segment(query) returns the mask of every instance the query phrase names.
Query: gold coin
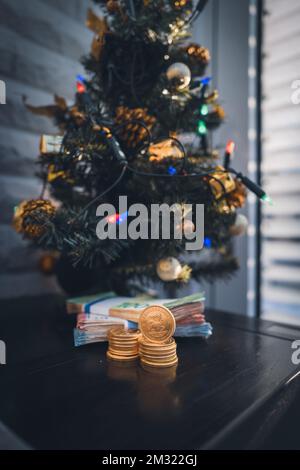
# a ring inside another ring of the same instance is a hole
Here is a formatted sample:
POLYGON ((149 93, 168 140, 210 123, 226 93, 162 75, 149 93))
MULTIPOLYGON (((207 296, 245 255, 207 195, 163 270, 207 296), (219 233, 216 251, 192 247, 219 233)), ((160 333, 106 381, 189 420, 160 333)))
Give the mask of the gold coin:
POLYGON ((112 327, 108 332, 108 338, 113 337, 111 338, 120 339, 123 341, 131 341, 138 338, 140 334, 138 330, 128 330, 123 327, 112 327))
POLYGON ((110 353, 108 350, 106 354, 109 359, 111 359, 119 361, 133 360, 138 358, 138 355, 131 356, 125 357, 127 356, 120 356, 116 354, 110 353))
POLYGON ((141 314, 139 321, 139 325, 141 332, 146 339, 151 342, 156 342, 156 343, 168 341, 173 335, 176 327, 176 323, 173 315, 169 309, 160 305, 152 305, 145 308, 141 314))
POLYGON ((113 343, 109 343, 109 348, 118 349, 118 350, 131 351, 138 351, 138 349, 139 349, 137 345, 131 346, 133 347, 128 347, 117 345, 113 343))
POLYGON ((129 348, 137 348, 138 346, 138 342, 136 341, 132 343, 123 342, 117 341, 109 340, 109 344, 112 345, 114 345, 118 347, 129 348))
POLYGON ((175 351, 165 356, 160 356, 156 355, 156 356, 152 354, 140 354, 140 356, 145 358, 148 359, 150 358, 154 360, 155 361, 168 361, 170 358, 171 357, 177 356, 176 351, 175 351))
POLYGON ((160 357, 148 355, 146 356, 142 355, 141 358, 147 361, 156 362, 169 362, 177 358, 177 354, 176 353, 174 354, 169 355, 171 356, 164 357, 160 357))
POLYGON ((154 363, 150 361, 147 361, 143 359, 141 359, 141 362, 143 365, 155 367, 171 367, 177 364, 178 363, 178 359, 177 357, 174 361, 167 363, 154 363))
POLYGON ((111 342, 115 342, 121 344, 128 345, 133 344, 137 344, 138 340, 138 338, 130 339, 126 339, 115 337, 110 336, 109 338, 108 336, 108 341, 111 342))
POLYGON ((131 352, 123 352, 119 350, 115 350, 110 348, 108 350, 109 353, 114 355, 128 357, 135 356, 139 353, 137 351, 131 352))
POLYGON ((138 344, 134 344, 129 346, 124 345, 111 342, 109 342, 109 347, 112 347, 117 349, 132 350, 138 350, 138 344))
POLYGON ((166 360, 170 357, 176 354, 176 351, 171 351, 170 353, 166 354, 152 354, 151 352, 147 353, 146 353, 139 351, 140 356, 143 357, 151 357, 159 359, 166 359, 166 360))
POLYGON ((108 349, 112 351, 119 351, 120 353, 129 354, 138 354, 138 349, 124 349, 118 348, 111 346, 110 345, 108 349))
POLYGON ((144 346, 148 346, 152 348, 156 348, 155 347, 159 348, 163 347, 166 348, 175 344, 176 344, 175 340, 174 338, 170 338, 170 339, 162 343, 157 342, 153 342, 148 340, 143 336, 142 335, 139 339, 139 343, 143 345, 144 346))
POLYGON ((139 345, 139 349, 142 351, 148 351, 160 353, 162 352, 166 353, 170 351, 176 350, 177 346, 174 340, 173 342, 168 344, 160 343, 144 343, 140 342, 139 345))
POLYGON ((161 351, 154 350, 154 351, 149 350, 145 350, 140 348, 139 351, 141 354, 145 355, 162 356, 167 356, 176 353, 176 348, 166 351, 161 350, 161 351))
POLYGON ((162 343, 152 343, 155 344, 155 348, 150 345, 141 344, 140 342, 139 347, 141 350, 150 351, 156 352, 154 351, 160 352, 162 351, 167 352, 172 350, 176 350, 177 346, 176 344, 173 344, 166 346, 162 343))

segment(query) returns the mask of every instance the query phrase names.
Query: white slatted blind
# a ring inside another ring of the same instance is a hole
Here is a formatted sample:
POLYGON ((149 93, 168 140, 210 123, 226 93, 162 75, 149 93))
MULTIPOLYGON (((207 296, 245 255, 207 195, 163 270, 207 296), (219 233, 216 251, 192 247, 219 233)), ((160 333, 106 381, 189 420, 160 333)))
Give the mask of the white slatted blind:
POLYGON ((262 317, 288 322, 300 323, 300 106, 292 103, 292 83, 296 80, 300 80, 300 0, 265 0, 265 8, 268 13, 264 18, 263 30, 264 34, 263 49, 263 83, 262 124, 263 129, 262 150, 262 179, 264 188, 274 201, 274 206, 263 206, 261 231, 262 235, 262 317))

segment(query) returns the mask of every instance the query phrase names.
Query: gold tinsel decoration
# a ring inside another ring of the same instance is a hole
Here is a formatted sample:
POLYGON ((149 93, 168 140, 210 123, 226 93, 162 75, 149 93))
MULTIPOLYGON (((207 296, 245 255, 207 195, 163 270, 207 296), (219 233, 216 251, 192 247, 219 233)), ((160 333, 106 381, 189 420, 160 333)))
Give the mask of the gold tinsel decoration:
POLYGON ((228 205, 233 207, 235 208, 239 208, 243 207, 246 201, 247 193, 246 187, 245 187, 243 183, 236 179, 235 182, 235 190, 230 193, 226 197, 228 205))
POLYGON ((149 115, 146 108, 137 108, 131 109, 127 107, 121 106, 116 109, 116 115, 115 119, 116 125, 123 125, 118 132, 121 139, 125 142, 128 147, 135 147, 147 137, 147 131, 137 122, 129 122, 126 125, 126 121, 140 121, 147 127, 150 132, 156 121, 155 117, 149 115))
POLYGON ((85 122, 86 118, 86 116, 83 112, 79 111, 78 107, 75 105, 69 109, 69 113, 70 115, 75 121, 77 125, 81 125, 85 122))
POLYGON ((211 173, 208 181, 212 192, 216 200, 221 199, 222 197, 235 190, 236 186, 236 182, 228 171, 227 171, 220 165, 216 167, 215 172, 211 173))
POLYGON ((92 41, 91 48, 91 54, 96 60, 100 59, 104 44, 105 40, 105 37, 108 32, 108 27, 106 19, 98 16, 89 8, 87 14, 86 26, 95 33, 95 35, 92 41))
POLYGON ((62 112, 62 113, 67 112, 67 108, 68 109, 66 100, 64 98, 57 95, 54 95, 54 104, 42 106, 35 106, 28 104, 27 104, 25 95, 24 97, 23 95, 23 102, 27 109, 31 112, 36 115, 49 117, 51 118, 55 117, 57 113, 62 112))
POLYGON ((177 280, 178 281, 185 283, 188 283, 191 277, 192 272, 192 268, 191 267, 187 265, 183 265, 182 268, 182 270, 177 280))
POLYGON ((105 18, 104 17, 100 17, 97 15, 89 8, 87 12, 86 26, 92 31, 96 34, 101 35, 106 33, 108 29, 107 23, 105 18))
POLYGON ((172 158, 174 159, 183 158, 182 152, 172 139, 167 139, 157 143, 153 143, 150 145, 148 150, 149 154, 149 161, 160 162, 167 158, 172 158))
POLYGON ((235 210, 235 208, 233 206, 229 205, 227 200, 225 197, 217 202, 217 211, 221 214, 230 214, 234 212, 235 210))
POLYGON ((69 175, 69 172, 64 170, 56 170, 55 165, 51 164, 50 164, 48 168, 47 180, 50 184, 51 183, 56 180, 60 179, 65 181, 70 184, 73 184, 74 182, 75 181, 71 179, 69 175))
POLYGON ((228 192, 225 196, 223 195, 222 199, 218 200, 217 205, 217 209, 219 213, 224 214, 229 214, 234 213, 237 208, 243 207, 246 201, 247 192, 246 187, 238 180, 236 179, 234 180, 235 188, 233 191, 228 192))
POLYGON ((213 111, 217 116, 220 120, 224 120, 225 116, 225 112, 224 108, 220 105, 214 105, 213 110, 213 111))
POLYGON ((90 52, 93 57, 96 61, 99 61, 101 56, 104 44, 104 37, 98 36, 100 35, 95 35, 93 38, 91 45, 91 49, 90 52))
POLYGON ((17 232, 22 234, 27 237, 33 239, 40 237, 45 231, 45 226, 41 223, 41 219, 48 219, 54 216, 55 212, 55 208, 51 202, 52 201, 41 199, 35 199, 33 200, 23 201, 16 207, 13 222, 14 227, 17 232))
POLYGON ((190 43, 186 48, 186 52, 188 56, 202 63, 207 65, 210 61, 210 53, 208 49, 195 43, 190 43))
POLYGON ((205 99, 205 101, 207 104, 211 104, 218 100, 219 96, 219 94, 217 90, 214 90, 213 92, 208 95, 205 99))

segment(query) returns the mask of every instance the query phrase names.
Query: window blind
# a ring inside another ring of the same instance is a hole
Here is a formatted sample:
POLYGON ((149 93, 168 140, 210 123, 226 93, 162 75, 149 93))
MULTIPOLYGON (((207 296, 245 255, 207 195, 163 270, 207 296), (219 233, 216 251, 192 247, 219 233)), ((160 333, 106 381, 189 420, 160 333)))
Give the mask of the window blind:
POLYGON ((261 237, 261 248, 262 286, 261 293, 262 317, 287 322, 300 323, 300 104, 293 104, 292 96, 295 91, 296 81, 300 79, 300 0, 290 0, 286 2, 279 0, 265 0, 265 9, 267 13, 263 19, 263 62, 262 87, 263 91, 262 112, 262 182, 264 188, 274 201, 274 206, 262 206, 261 237))

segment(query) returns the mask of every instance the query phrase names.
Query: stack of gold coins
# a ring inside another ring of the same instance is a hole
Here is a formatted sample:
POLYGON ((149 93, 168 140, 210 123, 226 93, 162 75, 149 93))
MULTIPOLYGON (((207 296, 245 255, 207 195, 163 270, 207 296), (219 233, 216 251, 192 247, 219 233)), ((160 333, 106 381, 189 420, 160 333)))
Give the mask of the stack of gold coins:
POLYGON ((173 314, 165 307, 158 305, 151 305, 153 306, 146 307, 141 314, 139 322, 142 335, 139 340, 139 351, 141 363, 148 366, 155 367, 170 367, 176 365, 178 362, 178 358, 176 352, 176 342, 172 337, 175 331, 176 323, 173 314))
POLYGON ((120 361, 125 361, 132 360, 138 358, 138 349, 139 345, 138 340, 140 336, 140 332, 137 330, 127 330, 123 327, 114 327, 109 330, 108 335, 108 340, 109 346, 107 352, 107 358, 120 361))
POLYGON ((178 358, 176 352, 176 344, 174 339, 172 338, 166 343, 154 343, 141 338, 140 341, 140 348, 139 348, 141 364, 156 367, 170 367, 178 363, 178 358))

